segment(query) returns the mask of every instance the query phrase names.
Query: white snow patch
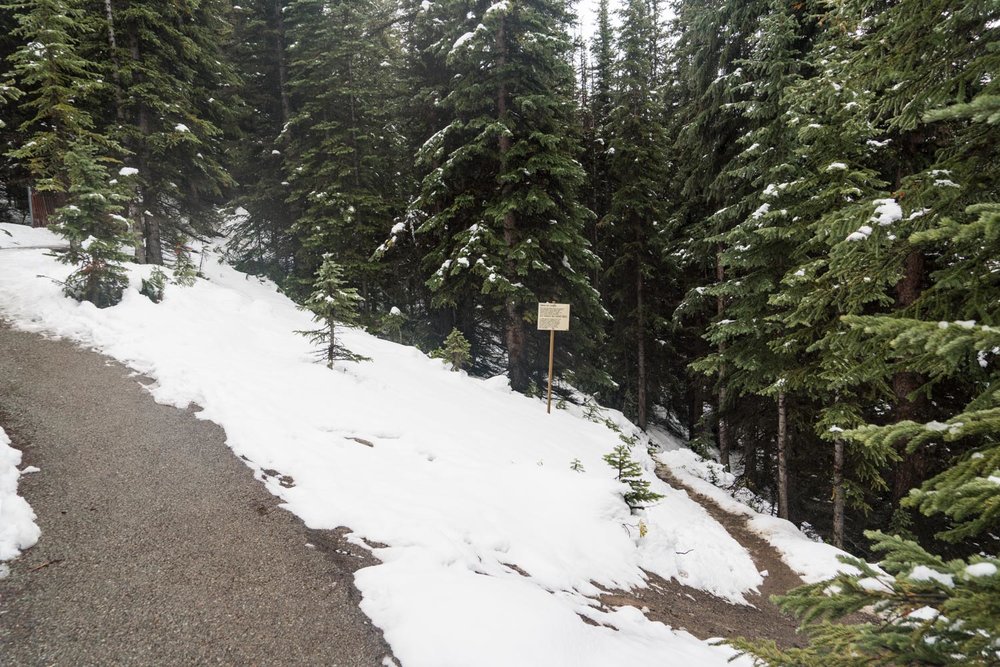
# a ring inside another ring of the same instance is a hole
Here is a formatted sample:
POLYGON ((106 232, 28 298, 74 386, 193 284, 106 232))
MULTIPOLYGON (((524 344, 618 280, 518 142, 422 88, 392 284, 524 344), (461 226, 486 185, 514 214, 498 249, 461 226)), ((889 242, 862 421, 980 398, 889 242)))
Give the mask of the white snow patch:
POLYGON ((870 219, 880 225, 885 226, 902 219, 903 215, 902 210, 898 203, 892 198, 886 199, 878 199, 874 201, 876 208, 873 217, 870 219))
MULTIPOLYGON (((17 557, 24 550, 34 545, 40 536, 40 529, 35 523, 35 514, 25 499, 17 494, 18 481, 21 473, 18 469, 22 456, 21 452, 10 445, 10 439, 0 427, 0 561, 6 561, 17 557)), ((1 579, 9 569, 4 568, 4 572, 0 572, 1 579)))
MULTIPOLYGON (((64 239, 46 227, 32 227, 25 225, 9 223, 0 223, 0 250, 9 249, 35 247, 62 247, 68 245, 64 239)), ((0 265, 7 260, 0 260, 0 265)))
POLYGON ((950 588, 954 586, 952 574, 942 573, 923 565, 917 565, 908 576, 909 580, 922 582, 927 581, 935 581, 950 588))
POLYGON ((123 167, 119 169, 118 175, 126 177, 136 175, 140 172, 137 168, 131 167, 123 167))
POLYGON ((998 569, 995 564, 987 562, 981 562, 979 563, 971 564, 965 568, 965 574, 970 577, 977 577, 992 576, 996 575, 998 569))

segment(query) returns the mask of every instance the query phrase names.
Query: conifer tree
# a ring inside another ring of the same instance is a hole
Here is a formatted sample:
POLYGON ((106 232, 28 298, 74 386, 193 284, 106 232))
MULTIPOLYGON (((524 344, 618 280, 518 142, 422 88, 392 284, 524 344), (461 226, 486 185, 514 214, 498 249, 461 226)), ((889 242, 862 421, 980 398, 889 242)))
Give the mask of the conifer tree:
POLYGON ((606 248, 608 257, 602 282, 602 292, 613 318, 611 340, 618 359, 618 367, 626 369, 627 384, 633 393, 637 425, 646 429, 650 404, 649 390, 656 386, 658 348, 653 344, 668 325, 661 318, 666 309, 663 290, 658 288, 656 277, 665 274, 661 261, 664 252, 661 238, 665 231, 667 197, 664 190, 668 165, 668 140, 662 120, 654 54, 660 39, 657 23, 646 0, 631 0, 623 9, 619 48, 621 55, 614 83, 613 107, 607 119, 608 155, 608 177, 611 191, 609 212, 599 224, 602 248, 606 248))
POLYGON ((624 494, 624 498, 629 507, 634 510, 643 508, 645 504, 655 502, 663 496, 649 490, 650 483, 642 478, 642 468, 631 456, 628 444, 618 444, 613 451, 602 458, 616 471, 616 479, 628 485, 631 489, 624 494))
POLYGON ((468 365, 471 359, 471 347, 469 342, 461 333, 458 329, 453 329, 444 342, 443 346, 432 354, 433 357, 443 359, 452 365, 452 371, 460 371, 468 365))
POLYGON ((571 19, 563 3, 550 0, 514 0, 470 9, 463 2, 450 5, 450 19, 469 28, 451 44, 447 61, 455 76, 446 97, 440 103, 451 117, 423 146, 422 158, 431 168, 412 207, 412 216, 422 220, 417 232, 431 248, 424 258, 437 305, 456 305, 474 298, 482 308, 481 319, 494 321, 502 328, 510 385, 521 392, 529 388, 533 352, 538 342, 528 335, 535 302, 561 300, 572 302, 576 319, 568 337, 574 356, 570 364, 585 382, 601 379, 578 354, 596 341, 603 311, 588 278, 597 262, 582 233, 590 212, 577 200, 584 173, 577 159, 572 127, 573 70, 567 58, 571 45, 565 31, 571 19))
POLYGON ((122 263, 127 259, 120 248, 128 239, 128 221, 120 215, 126 196, 123 183, 110 178, 105 165, 113 161, 107 154, 121 149, 98 132, 88 107, 101 85, 97 64, 82 56, 81 35, 89 27, 85 12, 69 0, 42 0, 28 5, 15 5, 19 24, 15 34, 25 42, 10 58, 18 85, 27 91, 25 106, 32 114, 18 129, 27 140, 9 155, 22 163, 35 179, 35 188, 49 195, 56 208, 53 229, 69 240, 69 249, 59 252, 60 260, 77 267, 64 283, 65 294, 79 300, 87 300, 100 307, 115 306, 128 282, 122 263))
MULTIPOLYGON (((725 318, 710 325, 705 335, 716 351, 692 364, 695 369, 713 376, 728 368, 730 389, 750 408, 732 416, 732 422, 757 424, 761 421, 762 397, 773 398, 775 420, 763 430, 775 434, 777 476, 770 475, 770 462, 762 457, 760 438, 744 438, 744 482, 759 492, 761 484, 776 476, 778 515, 788 519, 788 451, 789 435, 787 371, 795 369, 796 358, 771 343, 782 332, 770 300, 796 254, 796 237, 790 233, 788 210, 772 207, 774 198, 799 176, 794 153, 794 133, 786 124, 784 94, 801 76, 804 65, 804 52, 810 46, 804 12, 793 9, 787 3, 775 2, 750 42, 748 56, 739 62, 745 81, 741 87, 750 95, 734 104, 748 130, 738 141, 741 151, 728 162, 718 179, 729 193, 727 205, 711 217, 724 232, 711 239, 724 249, 719 257, 726 279, 703 290, 705 296, 723 298, 727 303, 725 318)), ((798 441, 809 436, 799 431, 798 441)))
POLYGON ((69 169, 66 160, 75 142, 98 144, 106 149, 115 147, 99 133, 87 103, 92 101, 101 85, 99 66, 82 54, 81 36, 88 28, 87 14, 72 0, 41 0, 6 6, 16 13, 17 26, 13 34, 21 40, 21 46, 9 57, 17 93, 27 93, 19 105, 30 113, 18 128, 21 144, 9 152, 10 156, 22 164, 34 179, 33 188, 40 192, 48 193, 54 208, 63 203, 69 184, 69 169))
POLYGON ((352 325, 358 322, 358 304, 362 300, 356 289, 347 287, 343 277, 343 271, 332 255, 327 254, 318 270, 313 291, 305 301, 302 307, 313 314, 313 320, 321 325, 319 329, 298 332, 308 336, 311 341, 320 345, 319 356, 325 360, 327 367, 332 369, 335 361, 359 361, 367 359, 351 351, 340 342, 337 336, 337 325, 352 325))
POLYGON ((233 11, 234 35, 227 53, 241 79, 240 96, 247 105, 239 110, 240 131, 226 148, 234 156, 231 171, 239 189, 231 205, 245 210, 243 216, 234 216, 235 228, 231 230, 229 251, 238 268, 254 274, 267 276, 284 287, 295 270, 296 243, 291 230, 299 211, 287 199, 289 192, 283 171, 285 140, 284 130, 292 115, 288 77, 286 10, 289 0, 249 0, 233 11))
POLYGON ((393 276, 379 272, 379 264, 368 261, 390 227, 400 202, 398 167, 401 138, 390 119, 388 59, 395 57, 384 34, 369 34, 368 20, 380 6, 380 2, 329 2, 325 0, 297 0, 291 4, 287 17, 290 43, 289 82, 293 112, 287 130, 284 167, 289 203, 300 213, 292 228, 298 248, 296 262, 300 275, 310 276, 323 253, 333 253, 349 280, 360 287, 368 308, 378 307, 379 291, 394 280, 393 276))
POLYGON ((76 269, 65 281, 64 290, 67 295, 80 301, 88 301, 100 308, 116 305, 120 301, 124 290, 128 285, 128 277, 123 266, 130 258, 124 250, 130 240, 130 224, 121 214, 130 195, 127 174, 111 180, 92 143, 77 141, 70 148, 64 158, 69 186, 65 194, 67 203, 55 212, 55 230, 69 241, 69 249, 59 252, 60 261, 75 265, 76 269))
MULTIPOLYGON (((712 2, 680 2, 677 7, 677 21, 680 31, 673 55, 674 69, 679 81, 673 123, 676 127, 675 154, 685 157, 673 179, 682 204, 675 212, 679 241, 671 251, 684 257, 691 273, 698 277, 693 290, 681 305, 678 314, 689 321, 707 316, 709 307, 714 311, 716 321, 726 321, 726 297, 717 293, 710 302, 704 289, 707 282, 723 283, 727 278, 722 260, 723 246, 710 240, 726 230, 720 223, 728 222, 712 214, 725 208, 729 194, 720 175, 736 152, 738 139, 747 130, 735 103, 746 98, 745 73, 740 64, 747 57, 751 36, 757 33, 759 17, 768 10, 766 1, 716 0, 712 2)), ((733 404, 727 364, 721 364, 717 370, 715 420, 720 461, 727 466, 734 441, 730 420, 733 404)), ((725 342, 720 342, 718 351, 721 357, 725 355, 725 342)))
POLYGON ((223 132, 232 126, 236 79, 222 52, 229 32, 222 0, 205 0, 193 3, 176 3, 165 0, 121 0, 107 5, 108 12, 101 58, 109 67, 116 91, 107 97, 108 108, 117 109, 114 118, 107 118, 109 134, 128 151, 128 166, 138 169, 137 192, 129 214, 136 226, 137 237, 143 240, 136 247, 137 261, 162 265, 165 247, 173 246, 184 237, 209 231, 214 223, 216 206, 232 181, 221 161, 223 132))

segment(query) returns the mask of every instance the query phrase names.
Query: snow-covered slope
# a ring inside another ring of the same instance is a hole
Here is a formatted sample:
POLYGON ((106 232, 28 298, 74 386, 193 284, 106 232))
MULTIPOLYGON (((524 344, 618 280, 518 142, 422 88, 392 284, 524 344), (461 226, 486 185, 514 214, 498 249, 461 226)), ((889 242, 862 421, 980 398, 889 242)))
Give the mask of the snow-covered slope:
MULTIPOLYGON (((70 271, 40 250, 0 250, 0 316, 25 329, 65 336, 98 349, 156 380, 151 390, 158 401, 178 406, 201 405, 199 416, 224 426, 229 446, 246 460, 270 491, 312 528, 349 527, 356 538, 389 545, 374 552, 382 564, 359 571, 355 580, 363 595, 362 608, 383 631, 396 654, 406 666, 679 664, 724 665, 732 652, 646 619, 634 608, 603 612, 592 601, 599 590, 643 586, 645 569, 738 603, 763 581, 747 552, 695 502, 652 476, 653 462, 640 445, 633 451, 662 500, 639 516, 631 514, 622 499, 622 488, 601 458, 619 442, 616 432, 586 419, 575 406, 546 415, 544 403, 510 392, 503 378, 483 381, 455 372, 417 351, 353 330, 345 333, 345 345, 373 360, 329 369, 315 363, 309 343, 294 331, 311 328, 310 319, 269 283, 236 272, 207 250, 202 267, 207 278, 190 287, 168 286, 163 303, 150 303, 135 287, 150 267, 131 267, 132 286, 119 306, 102 310, 64 298, 55 282, 70 271), (294 483, 288 488, 263 470, 276 470, 294 483), (585 471, 570 470, 572 460, 579 459, 585 471), (640 518, 649 529, 640 537, 640 518)), ((625 429, 632 428, 618 413, 607 413, 625 429)))

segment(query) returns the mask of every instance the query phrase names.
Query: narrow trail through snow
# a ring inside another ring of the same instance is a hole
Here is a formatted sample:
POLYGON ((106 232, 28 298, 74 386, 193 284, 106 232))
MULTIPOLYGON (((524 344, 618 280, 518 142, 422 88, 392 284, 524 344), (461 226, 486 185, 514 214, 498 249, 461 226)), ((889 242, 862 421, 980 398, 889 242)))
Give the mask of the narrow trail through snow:
POLYGON ((647 617, 687 631, 699 638, 738 637, 774 639, 780 647, 803 646, 806 638, 797 631, 798 624, 795 619, 782 613, 770 600, 770 596, 782 594, 803 583, 800 577, 787 566, 778 552, 764 539, 747 527, 746 517, 727 512, 712 499, 697 492, 677 478, 666 465, 660 464, 656 470, 657 476, 675 488, 684 491, 697 502, 749 552, 759 570, 766 573, 759 595, 746 594, 751 606, 737 605, 706 593, 650 574, 650 587, 626 593, 612 593, 602 596, 601 602, 609 606, 631 605, 648 608, 647 617))
POLYGON ((342 556, 351 546, 338 542, 336 531, 307 531, 296 517, 276 506, 278 502, 224 444, 225 436, 216 424, 196 419, 191 412, 156 404, 126 367, 70 343, 12 330, 0 322, 0 421, 24 453, 24 464, 38 466, 42 471, 21 478, 21 491, 37 514, 42 533, 39 543, 11 564, 12 575, 0 581, 0 643, 4 665, 159 664, 317 664, 351 666, 382 665, 389 652, 380 632, 359 609, 352 575, 357 566, 342 556))

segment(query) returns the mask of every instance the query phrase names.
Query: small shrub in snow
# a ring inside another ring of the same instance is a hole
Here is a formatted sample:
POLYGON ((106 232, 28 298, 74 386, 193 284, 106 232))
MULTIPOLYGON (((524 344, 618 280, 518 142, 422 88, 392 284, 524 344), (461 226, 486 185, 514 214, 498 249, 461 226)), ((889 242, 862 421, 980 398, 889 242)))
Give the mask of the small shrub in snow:
POLYGON ((393 306, 390 311, 383 316, 381 324, 382 333, 390 339, 398 343, 402 344, 402 329, 406 321, 406 317, 399 308, 393 306))
POLYGON ((443 346, 432 353, 431 357, 443 359, 452 365, 452 371, 458 371, 468 366, 471 361, 471 344, 457 328, 452 330, 444 342, 443 346))
POLYGON ((159 267, 155 267, 151 272, 149 277, 142 280, 141 284, 140 293, 144 295, 154 303, 159 303, 163 300, 167 276, 159 267))
POLYGON ((624 499, 631 509, 641 509, 645 504, 654 502, 662 498, 660 494, 650 491, 650 483, 642 478, 642 467, 632 459, 629 447, 625 444, 620 444, 610 453, 602 457, 617 473, 617 479, 627 484, 632 489, 624 494, 624 499))
POLYGON ((582 463, 579 458, 574 458, 570 465, 570 469, 577 472, 585 472, 584 465, 583 467, 582 463))
POLYGON ((190 250, 179 243, 175 248, 175 260, 173 270, 174 277, 173 282, 178 285, 185 286, 190 286, 194 285, 199 273, 197 268, 191 259, 190 250))

